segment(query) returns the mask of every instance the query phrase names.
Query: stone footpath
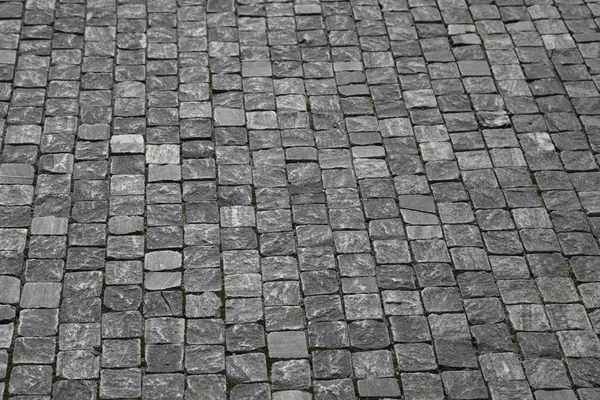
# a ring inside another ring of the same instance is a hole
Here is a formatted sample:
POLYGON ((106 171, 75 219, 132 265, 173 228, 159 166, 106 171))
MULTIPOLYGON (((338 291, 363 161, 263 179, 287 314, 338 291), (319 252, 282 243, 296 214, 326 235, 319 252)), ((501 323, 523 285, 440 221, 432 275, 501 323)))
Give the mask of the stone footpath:
POLYGON ((387 399, 600 400, 600 1, 577 0, 1 0, 0 15, 0 394, 13 400, 94 400, 103 399, 186 400, 313 400, 387 399))

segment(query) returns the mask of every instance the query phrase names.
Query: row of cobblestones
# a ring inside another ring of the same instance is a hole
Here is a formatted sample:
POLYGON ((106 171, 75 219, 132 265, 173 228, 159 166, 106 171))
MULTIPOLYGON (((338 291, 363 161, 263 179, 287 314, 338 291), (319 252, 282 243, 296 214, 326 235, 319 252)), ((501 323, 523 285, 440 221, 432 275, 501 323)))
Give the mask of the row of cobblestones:
POLYGON ((0 2, 0 391, 5 399, 34 400, 146 399, 151 400, 319 400, 360 398, 538 400, 600 400, 600 2, 582 0, 13 0, 0 2))

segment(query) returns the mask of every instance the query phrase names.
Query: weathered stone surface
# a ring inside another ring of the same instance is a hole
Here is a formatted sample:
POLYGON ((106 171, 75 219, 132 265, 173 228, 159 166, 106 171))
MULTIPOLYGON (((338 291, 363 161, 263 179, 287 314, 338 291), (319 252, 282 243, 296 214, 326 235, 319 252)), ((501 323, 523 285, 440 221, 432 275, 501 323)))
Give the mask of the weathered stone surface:
POLYGON ((273 387, 279 389, 305 389, 309 387, 311 382, 310 367, 308 360, 304 359, 305 360, 296 360, 280 361, 276 362, 271 365, 271 378, 273 387))
POLYGON ((269 358, 298 358, 307 357, 308 353, 306 345, 306 335, 302 332, 273 332, 268 334, 267 339, 269 354, 269 358))
POLYGON ((151 290, 162 290, 179 286, 181 283, 181 272, 151 272, 147 273, 146 272, 144 285, 146 289, 151 290))
POLYGON ((117 370, 105 369, 101 371, 100 388, 100 396, 107 398, 132 397, 133 396, 139 397, 141 394, 141 371, 138 369, 131 369, 117 370))
POLYGON ((23 291, 21 297, 21 305, 26 308, 56 308, 59 306, 62 287, 61 283, 49 283, 36 282, 32 283, 26 283, 23 287, 23 291))
POLYGON ((8 276, 0 276, 0 285, 3 289, 0 295, 0 303, 9 304, 15 304, 19 302, 21 290, 20 289, 20 280, 14 277, 8 276))
POLYGON ((0 229, 0 250, 7 251, 21 252, 25 249, 27 231, 24 229, 0 229))
POLYGON ((108 229, 111 234, 120 235, 124 235, 136 233, 141 233, 144 228, 144 222, 142 217, 132 216, 116 216, 109 219, 108 229))
POLYGON ((39 395, 50 394, 52 382, 52 366, 43 366, 25 365, 23 366, 17 366, 12 369, 8 389, 11 394, 22 394, 39 395))
POLYGON ((62 351, 57 354, 57 375, 64 377, 67 379, 94 379, 98 377, 99 371, 99 358, 89 350, 77 350, 73 351, 62 351))
POLYGON ((310 400, 371 398, 440 399, 590 399, 598 397, 600 349, 600 83, 599 6, 594 2, 456 2, 369 0, 347 2, 123 1, 119 2, 31 0, 0 3, 0 270, 0 392, 18 400, 94 399, 310 400))
POLYGON ((228 379, 236 383, 254 382, 267 380, 267 369, 265 356, 261 354, 248 354, 242 355, 230 356, 226 358, 226 371, 228 379))
POLYGON ((92 400, 96 397, 97 383, 93 381, 75 380, 71 380, 69 381, 59 381, 53 384, 53 391, 52 389, 53 398, 64 400, 72 398, 76 398, 84 400, 92 400))
POLYGON ((110 142, 111 148, 112 153, 128 153, 126 154, 143 153, 144 151, 144 139, 142 135, 120 135, 112 137, 110 142))
POLYGON ((172 251, 156 251, 158 252, 147 253, 145 256, 145 269, 153 271, 168 270, 181 268, 182 262, 182 257, 181 253, 172 251))
POLYGON ((200 295, 186 295, 186 308, 185 310, 186 316, 193 318, 208 317, 215 317, 221 314, 222 300, 213 293, 211 291, 200 295))
POLYGON ((0 184, 20 184, 29 185, 33 184, 35 172, 33 166, 26 164, 0 164, 0 184))

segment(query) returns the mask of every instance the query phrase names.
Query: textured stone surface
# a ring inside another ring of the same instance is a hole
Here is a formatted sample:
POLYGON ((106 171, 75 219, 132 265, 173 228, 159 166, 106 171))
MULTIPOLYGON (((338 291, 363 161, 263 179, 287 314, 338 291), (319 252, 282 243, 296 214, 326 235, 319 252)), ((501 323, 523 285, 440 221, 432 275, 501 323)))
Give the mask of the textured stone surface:
POLYGON ((241 1, 227 0, 155 1, 32 0, 0 2, 0 393, 16 399, 97 399, 308 400, 374 398, 417 400, 460 399, 597 399, 600 371, 600 8, 591 1, 496 2, 466 1, 241 1))

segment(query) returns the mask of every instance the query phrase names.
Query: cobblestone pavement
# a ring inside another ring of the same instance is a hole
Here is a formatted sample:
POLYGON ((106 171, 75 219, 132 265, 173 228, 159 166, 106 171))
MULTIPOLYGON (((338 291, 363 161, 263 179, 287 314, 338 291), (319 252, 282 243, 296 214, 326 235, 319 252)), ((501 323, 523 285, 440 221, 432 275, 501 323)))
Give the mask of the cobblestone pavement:
POLYGON ((361 398, 539 400, 600 400, 600 92, 600 3, 580 0, 237 0, 29 0, 0 2, 0 112, 2 119, 0 166, 0 391, 5 399, 284 400, 341 400, 361 398))

